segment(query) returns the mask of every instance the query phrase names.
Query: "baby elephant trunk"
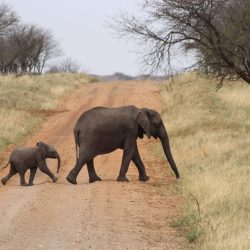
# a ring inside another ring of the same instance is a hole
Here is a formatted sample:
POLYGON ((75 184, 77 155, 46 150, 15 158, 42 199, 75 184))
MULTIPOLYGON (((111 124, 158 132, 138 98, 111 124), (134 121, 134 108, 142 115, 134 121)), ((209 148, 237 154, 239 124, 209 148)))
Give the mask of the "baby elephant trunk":
POLYGON ((57 174, 59 172, 61 163, 61 159, 59 153, 55 150, 53 150, 53 152, 52 150, 48 156, 48 158, 50 158, 57 159, 58 163, 57 168, 57 174))
POLYGON ((59 172, 61 163, 61 159, 59 153, 58 155, 58 151, 56 154, 57 154, 56 158, 58 162, 57 169, 57 174, 59 172))

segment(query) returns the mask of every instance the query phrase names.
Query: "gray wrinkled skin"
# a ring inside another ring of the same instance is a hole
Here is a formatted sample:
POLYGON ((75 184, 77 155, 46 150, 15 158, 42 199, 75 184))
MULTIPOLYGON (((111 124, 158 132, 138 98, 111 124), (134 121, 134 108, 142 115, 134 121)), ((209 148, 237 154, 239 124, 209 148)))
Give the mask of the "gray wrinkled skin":
POLYGON ((155 110, 144 108, 141 109, 134 106, 123 106, 125 107, 112 108, 96 107, 85 112, 80 116, 74 128, 74 132, 76 148, 76 162, 74 167, 67 176, 67 180, 73 184, 77 184, 76 179, 82 167, 87 164, 90 183, 101 180, 101 178, 96 174, 93 161, 95 156, 109 153, 119 148, 123 150, 123 156, 119 175, 117 179, 119 181, 128 181, 126 175, 131 159, 138 169, 140 181, 146 181, 150 178, 146 174, 145 167, 141 159, 137 146, 137 137, 142 138, 145 134, 149 139, 152 136, 161 140, 162 146, 169 163, 177 178, 180 177, 179 173, 171 153, 168 136, 160 115, 155 110))
POLYGON ((38 167, 43 173, 47 174, 55 183, 57 179, 54 175, 49 169, 46 163, 46 158, 53 158, 58 160, 58 166, 57 173, 60 168, 60 157, 58 153, 54 148, 54 147, 43 142, 38 142, 35 147, 24 147, 15 149, 11 154, 9 159, 10 169, 9 174, 2 179, 2 182, 4 186, 10 178, 17 173, 19 174, 20 178, 20 184, 23 186, 29 186, 33 185, 33 181, 38 167), (25 174, 28 169, 30 169, 30 176, 28 185, 25 181, 25 174))

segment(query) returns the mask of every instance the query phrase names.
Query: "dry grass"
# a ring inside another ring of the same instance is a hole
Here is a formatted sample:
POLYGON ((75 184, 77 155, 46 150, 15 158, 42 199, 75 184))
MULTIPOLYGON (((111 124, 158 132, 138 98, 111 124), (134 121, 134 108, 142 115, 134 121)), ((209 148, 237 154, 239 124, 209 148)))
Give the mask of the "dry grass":
POLYGON ((162 101, 164 105, 163 116, 169 133, 172 150, 181 174, 181 178, 175 188, 184 195, 185 202, 182 217, 173 224, 182 228, 185 235, 192 243, 190 247, 196 249, 214 249, 237 250, 250 249, 250 121, 250 88, 247 84, 240 82, 228 83, 219 91, 215 92, 215 83, 211 80, 193 73, 189 73, 176 78, 174 83, 170 81, 162 88, 162 101))
POLYGON ((52 74, 37 76, 28 76, 28 75, 20 77, 10 76, 1 76, 0 79, 0 152, 8 145, 14 143, 28 135, 34 128, 38 128, 44 117, 44 110, 53 110, 58 108, 60 97, 67 91, 72 90, 85 83, 93 81, 94 79, 84 74, 78 74, 62 73, 60 74, 52 74))

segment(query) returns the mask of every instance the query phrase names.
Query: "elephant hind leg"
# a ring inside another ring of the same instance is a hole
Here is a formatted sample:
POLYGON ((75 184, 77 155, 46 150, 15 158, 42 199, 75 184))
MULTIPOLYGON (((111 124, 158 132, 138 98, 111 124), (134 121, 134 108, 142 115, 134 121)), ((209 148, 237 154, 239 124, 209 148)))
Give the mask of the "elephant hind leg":
POLYGON ((68 179, 66 180, 72 184, 75 184, 76 186, 77 182, 76 179, 79 173, 82 168, 86 163, 87 162, 86 158, 80 157, 77 161, 74 167, 69 173, 66 179, 68 179))
POLYGON ((89 177, 89 183, 91 183, 97 181, 101 181, 101 178, 98 176, 97 175, 95 171, 93 159, 89 161, 87 161, 87 165, 89 177))
POLYGON ((8 175, 3 178, 2 179, 2 184, 5 185, 6 185, 7 181, 14 175, 17 173, 17 172, 14 165, 12 164, 14 163, 10 163, 10 170, 8 174, 8 175))

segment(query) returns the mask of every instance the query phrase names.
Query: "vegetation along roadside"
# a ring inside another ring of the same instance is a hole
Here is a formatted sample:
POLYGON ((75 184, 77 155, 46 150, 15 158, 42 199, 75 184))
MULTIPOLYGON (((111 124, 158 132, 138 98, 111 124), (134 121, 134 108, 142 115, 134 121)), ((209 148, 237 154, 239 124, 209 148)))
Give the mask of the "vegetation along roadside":
POLYGON ((249 166, 250 158, 249 152, 250 144, 250 88, 240 81, 226 84, 219 92, 215 91, 216 83, 206 77, 193 73, 188 73, 175 77, 174 81, 169 80, 162 88, 163 117, 170 136, 170 144, 182 177, 173 190, 184 196, 184 203, 181 217, 173 222, 173 226, 179 227, 190 243, 190 247, 196 249, 250 249, 250 223, 249 219, 250 207, 250 185, 249 180, 250 170, 249 166))
POLYGON ((0 152, 2 152, 8 145, 18 143, 24 142, 26 137, 33 131, 39 128, 42 122, 49 114, 60 111, 59 106, 59 99, 67 92, 77 88, 82 84, 83 84, 95 81, 95 79, 83 73, 59 73, 57 74, 48 74, 33 76, 26 75, 21 77, 17 77, 13 75, 5 76, 0 76, 0 152))

